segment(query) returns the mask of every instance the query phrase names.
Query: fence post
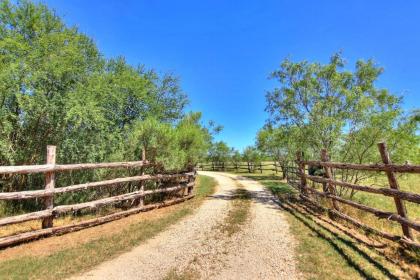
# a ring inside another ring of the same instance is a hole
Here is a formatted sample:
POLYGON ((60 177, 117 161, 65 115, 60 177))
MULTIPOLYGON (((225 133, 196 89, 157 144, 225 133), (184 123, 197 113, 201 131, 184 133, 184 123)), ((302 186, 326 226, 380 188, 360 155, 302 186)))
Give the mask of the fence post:
MULTIPOLYGON (((188 183, 190 183, 194 181, 196 176, 197 172, 198 171, 194 170, 194 175, 190 175, 188 178, 188 183)), ((187 195, 191 195, 193 190, 194 186, 191 186, 192 187, 188 187, 187 190, 187 195)), ((195 186, 195 182, 194 182, 194 184, 195 186)))
MULTIPOLYGON (((146 159, 146 152, 144 146, 142 149, 142 161, 144 162, 146 159)), ((140 190, 143 195, 144 193, 144 181, 140 181, 140 190)), ((141 207, 144 206, 144 196, 141 196, 140 199, 139 204, 141 207)), ((141 167, 141 176, 143 176, 145 174, 144 169, 144 167, 141 167)))
POLYGON ((260 172, 262 175, 262 163, 260 163, 260 172))
POLYGON ((277 174, 278 173, 277 164, 276 160, 275 162, 274 160, 275 174, 277 174))
MULTIPOLYGON (((55 186, 55 173, 53 172, 49 172, 45 173, 45 190, 48 191, 54 190, 55 186)), ((54 165, 56 162, 56 146, 48 145, 47 147, 47 151, 46 164, 50 164, 54 165)), ((52 194, 47 197, 44 198, 44 205, 45 209, 52 209, 53 207, 54 194, 52 194)), ((51 217, 44 218, 42 221, 42 228, 49 228, 53 227, 53 216, 49 216, 51 217)))
POLYGON ((301 195, 307 196, 307 192, 306 187, 307 189, 307 184, 305 174, 305 165, 303 162, 303 152, 299 151, 296 153, 296 157, 301 181, 300 188, 301 195))
MULTIPOLYGON (((325 162, 329 162, 330 161, 328 153, 326 149, 325 148, 321 150, 321 161, 325 162)), ((332 172, 330 167, 324 166, 325 173, 325 177, 328 179, 332 179, 332 172)), ((330 193, 335 196, 336 194, 335 188, 334 187, 332 183, 327 183, 327 189, 329 192, 330 193)), ((338 204, 336 200, 335 199, 331 199, 332 205, 335 210, 339 210, 338 204)))
MULTIPOLYGON (((382 160, 385 165, 392 164, 387 148, 386 143, 382 142, 378 144, 379 152, 380 152, 382 160)), ((402 217, 407 218, 407 212, 405 206, 405 205, 401 199, 397 197, 394 197, 394 200, 398 214, 402 217)), ((391 189, 399 190, 399 185, 395 175, 393 171, 387 170, 385 172, 388 178, 389 184, 391 189)), ((410 239, 413 239, 413 237, 409 227, 405 225, 402 224, 402 229, 404 236, 410 239)))

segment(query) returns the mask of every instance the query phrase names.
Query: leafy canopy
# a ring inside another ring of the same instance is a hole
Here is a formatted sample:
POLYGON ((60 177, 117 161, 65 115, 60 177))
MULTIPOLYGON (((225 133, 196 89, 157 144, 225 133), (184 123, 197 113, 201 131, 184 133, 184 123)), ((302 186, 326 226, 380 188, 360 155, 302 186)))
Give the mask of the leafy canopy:
POLYGON ((319 151, 326 147, 337 160, 357 162, 373 162, 379 160, 379 154, 376 149, 376 143, 380 141, 387 141, 398 161, 404 158, 418 161, 419 157, 413 159, 413 154, 418 156, 418 139, 416 135, 416 123, 415 118, 408 118, 401 108, 402 98, 391 93, 386 89, 378 88, 375 84, 383 70, 371 60, 366 61, 358 60, 353 71, 346 70, 343 57, 339 53, 333 55, 328 64, 313 63, 308 61, 294 62, 287 59, 282 62, 279 69, 272 73, 271 78, 277 81, 279 86, 273 90, 268 92, 266 96, 267 103, 266 110, 269 114, 268 125, 275 128, 270 130, 260 132, 259 141, 263 148, 278 156, 278 152, 273 152, 273 147, 277 145, 286 151, 298 148, 305 150, 307 156, 319 159, 319 151), (276 137, 277 130, 280 134, 286 132, 282 137, 276 137), (294 148, 289 145, 293 141, 297 143, 294 148), (408 151, 417 150, 413 153, 408 151))

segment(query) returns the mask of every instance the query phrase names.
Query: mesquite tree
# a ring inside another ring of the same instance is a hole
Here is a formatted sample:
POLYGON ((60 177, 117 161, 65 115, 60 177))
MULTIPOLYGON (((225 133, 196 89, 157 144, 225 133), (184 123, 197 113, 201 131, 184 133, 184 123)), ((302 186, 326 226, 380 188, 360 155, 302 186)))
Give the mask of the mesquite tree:
MULTIPOLYGON (((123 57, 105 59, 96 46, 93 40, 73 27, 68 26, 52 11, 45 5, 28 1, 16 1, 0 0, 0 165, 21 165, 41 164, 45 162, 45 146, 57 145, 57 163, 121 161, 141 159, 141 143, 133 140, 146 129, 152 129, 150 149, 156 149, 156 156, 150 150, 148 156, 164 169, 176 169, 191 168, 206 153, 209 140, 208 129, 201 125, 199 114, 185 115, 184 111, 188 98, 180 87, 177 77, 171 74, 160 75, 146 67, 129 65, 123 57)), ((38 188, 44 184, 42 176, 1 176, 0 181, 0 191, 16 191, 38 188)), ((107 170, 77 172, 77 176, 60 175, 57 179, 57 186, 103 179, 108 176, 107 170)), ((57 196, 67 203, 92 198, 96 193, 57 196)), ((28 205, 21 206, 36 208, 40 205, 37 201, 25 201, 28 205)), ((117 175, 115 170, 108 175, 117 175)))
MULTIPOLYGON (((395 162, 402 162, 408 160, 420 162, 418 150, 419 138, 416 134, 418 120, 415 116, 411 117, 401 109, 402 98, 391 93, 387 89, 377 88, 376 83, 383 70, 371 60, 357 62, 353 71, 346 70, 344 61, 340 53, 331 56, 330 63, 324 64, 305 61, 299 62, 293 62, 287 59, 282 62, 280 68, 271 74, 271 78, 278 82, 278 87, 266 94, 267 103, 266 110, 269 114, 268 125, 280 131, 296 128, 296 133, 281 134, 288 140, 280 139, 274 140, 279 146, 288 150, 292 156, 294 153, 287 144, 289 140, 298 142, 295 148, 303 149, 307 158, 319 159, 319 152, 323 147, 328 150, 333 160, 359 163, 370 162, 381 162, 376 146, 376 142, 387 141, 395 162)), ((350 174, 340 174, 347 180, 356 182, 364 178, 365 174, 361 172, 354 172, 350 174)), ((270 145, 263 145, 267 150, 274 146, 269 140, 270 145)))

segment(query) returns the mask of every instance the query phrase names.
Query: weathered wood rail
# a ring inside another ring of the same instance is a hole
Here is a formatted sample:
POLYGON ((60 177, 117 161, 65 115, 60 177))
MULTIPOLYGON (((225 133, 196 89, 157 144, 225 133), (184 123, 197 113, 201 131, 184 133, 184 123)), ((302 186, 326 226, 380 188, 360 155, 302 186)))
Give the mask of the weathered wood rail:
POLYGON ((409 173, 420 174, 420 165, 412 165, 408 164, 402 165, 392 164, 385 142, 377 144, 383 163, 381 164, 355 164, 334 162, 330 162, 327 151, 325 149, 321 151, 321 161, 304 160, 301 152, 297 153, 296 161, 297 167, 288 167, 288 174, 287 179, 290 184, 298 189, 300 197, 304 200, 328 212, 334 216, 368 232, 399 243, 413 247, 420 248, 420 244, 416 240, 412 231, 420 232, 420 224, 418 221, 419 217, 415 217, 417 221, 410 219, 407 213, 404 201, 408 201, 416 204, 420 204, 420 194, 400 190, 400 188, 395 173, 409 173), (342 181, 333 178, 333 169, 342 169, 363 171, 370 172, 384 172, 387 176, 390 188, 378 188, 369 186, 365 186, 342 181), (392 197, 395 203, 396 213, 377 209, 338 195, 336 191, 336 185, 357 191, 392 197), (379 219, 386 219, 391 222, 395 222, 400 224, 402 229, 402 236, 392 234, 379 229, 374 228, 342 212, 340 208, 340 203, 362 211, 372 214, 379 219), (317 166, 324 169, 324 175, 320 176, 308 175, 306 169, 309 166, 317 166), (330 202, 328 207, 321 205, 317 199, 313 199, 313 196, 327 198, 330 202), (323 184, 322 190, 319 190, 314 187, 309 187, 308 181, 323 184))
POLYGON ((0 201, 36 199, 41 198, 44 202, 44 210, 7 217, 0 219, 0 227, 35 220, 42 220, 42 229, 6 236, 0 238, 0 248, 30 240, 55 234, 61 234, 74 231, 119 219, 128 215, 167 206, 187 200, 194 197, 193 190, 195 183, 196 172, 186 172, 175 174, 145 174, 144 168, 153 166, 146 160, 144 152, 141 161, 125 162, 99 163, 61 164, 55 164, 56 146, 47 146, 47 163, 43 165, 21 166, 0 166, 0 175, 44 173, 45 179, 45 188, 40 190, 32 190, 16 192, 0 192, 0 201), (116 169, 125 169, 140 168, 139 176, 126 177, 67 186, 65 187, 55 188, 55 173, 78 170, 101 169, 99 168, 116 169), (104 186, 118 188, 122 183, 139 182, 139 190, 86 202, 68 205, 54 205, 54 195, 98 188, 104 186), (53 227, 54 217, 64 214, 82 210, 91 210, 106 206, 111 206, 121 202, 138 200, 137 204, 131 203, 135 206, 129 209, 83 221, 75 224, 53 227), (178 194, 173 198, 162 202, 145 204, 145 197, 161 193, 178 194), (163 182, 169 180, 173 184, 146 190, 143 182, 150 181, 163 182))

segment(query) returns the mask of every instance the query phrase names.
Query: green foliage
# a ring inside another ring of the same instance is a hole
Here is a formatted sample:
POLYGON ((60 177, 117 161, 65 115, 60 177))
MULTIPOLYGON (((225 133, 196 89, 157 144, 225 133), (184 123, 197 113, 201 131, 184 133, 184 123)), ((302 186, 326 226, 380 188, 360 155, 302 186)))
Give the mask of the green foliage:
POLYGON ((418 120, 416 112, 410 117, 405 114, 401 108, 402 98, 392 95, 388 90, 377 88, 375 84, 383 70, 371 60, 365 61, 358 61, 353 72, 344 69, 345 64, 341 54, 336 54, 331 57, 330 63, 324 65, 319 63, 301 62, 293 62, 287 59, 282 62, 280 69, 272 73, 271 77, 279 82, 281 86, 266 94, 267 104, 266 111, 270 113, 267 129, 262 130, 259 134, 257 142, 260 148, 277 158, 292 157, 297 149, 305 151, 306 157, 318 159, 321 148, 327 148, 334 160, 352 162, 376 162, 380 160, 376 145, 380 141, 387 141, 394 161, 401 162, 405 160, 420 161, 419 152, 419 138, 416 134, 418 120))
POLYGON ((292 163, 295 159, 295 154, 293 154, 293 151, 304 148, 299 144, 303 142, 298 139, 301 136, 298 127, 294 126, 285 126, 275 127, 268 125, 260 130, 257 135, 256 144, 257 148, 262 152, 267 155, 273 160, 278 162, 282 166, 286 166, 292 163))
POLYGON ((190 113, 183 118, 175 125, 160 122, 154 118, 149 118, 143 121, 136 122, 131 130, 130 145, 133 149, 130 154, 138 154, 144 148, 146 152, 147 159, 155 163, 158 171, 167 170, 181 170, 185 168, 192 169, 205 154, 210 144, 211 136, 207 128, 203 127, 200 123, 201 113, 190 113))
MULTIPOLYGON (((178 78, 171 74, 158 75, 156 71, 147 69, 143 66, 134 67, 128 64, 123 57, 105 59, 91 39, 73 27, 69 27, 45 5, 28 1, 16 1, 0 0, 0 165, 22 165, 41 164, 45 162, 45 149, 47 145, 57 145, 57 162, 64 163, 140 160, 142 147, 146 147, 148 159, 158 163, 159 171, 184 169, 193 167, 205 153, 211 140, 211 130, 221 130, 212 123, 208 129, 200 123, 200 113, 185 114, 184 109, 188 102, 187 97, 180 87, 178 78)), ((43 185, 43 176, 18 176, 1 181, 0 189, 9 191, 38 188, 43 185)), ((123 172, 98 170, 77 173, 77 182, 91 181, 111 176, 123 175, 123 172)), ((92 198, 97 193, 85 193, 77 197, 71 196, 61 198, 68 203, 74 200, 92 198)), ((62 174, 57 181, 58 186, 75 183, 73 178, 67 174, 62 174)), ((40 203, 27 201, 23 208, 36 207, 40 203)))
POLYGON ((243 162, 244 160, 247 164, 248 168, 248 172, 255 172, 257 163, 258 164, 261 163, 262 156, 260 152, 257 148, 252 146, 249 146, 244 149, 242 156, 243 162))
POLYGON ((240 164, 242 161, 242 156, 240 152, 238 150, 231 148, 231 153, 230 151, 231 156, 230 159, 231 163, 233 163, 235 165, 240 164))
POLYGON ((251 146, 249 146, 244 149, 242 159, 246 162, 252 163, 257 164, 255 163, 260 163, 261 159, 261 155, 259 151, 255 147, 251 146))
POLYGON ((220 142, 213 142, 208 152, 208 160, 215 163, 220 163, 227 162, 230 158, 231 150, 228 145, 224 142, 222 141, 218 141, 220 142))

